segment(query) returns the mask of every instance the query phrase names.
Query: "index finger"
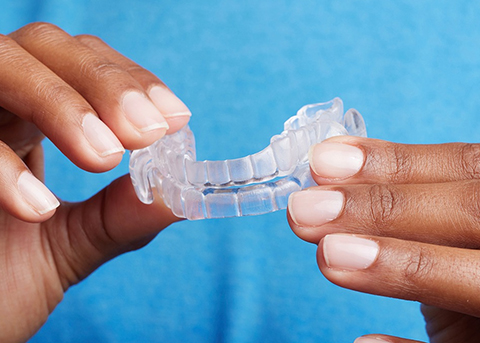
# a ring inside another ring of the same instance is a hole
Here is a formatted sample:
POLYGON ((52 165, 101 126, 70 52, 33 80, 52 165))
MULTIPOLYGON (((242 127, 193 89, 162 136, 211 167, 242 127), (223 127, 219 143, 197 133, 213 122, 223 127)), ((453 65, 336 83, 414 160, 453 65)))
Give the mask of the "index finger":
POLYGON ((89 106, 93 108, 98 116, 113 132, 126 149, 138 149, 149 145, 163 136, 168 128, 168 125, 160 112, 152 102, 139 83, 128 73, 122 68, 104 56, 91 49, 64 31, 54 25, 43 23, 35 23, 26 26, 14 32, 10 35, 19 45, 52 71, 85 99, 89 106))
POLYGON ((16 43, 12 38, 0 35, 0 89, 0 106, 26 121, 35 124, 43 134, 50 138, 63 153, 78 166, 84 169, 95 172, 104 171, 112 168, 120 162, 124 149, 120 142, 108 126, 99 119, 90 104, 68 84, 16 43))
POLYGON ((418 145, 400 144, 374 139, 350 136, 338 136, 330 139, 314 146, 310 152, 310 164, 315 181, 320 184, 371 183, 438 183, 465 180, 471 180, 480 178, 480 144, 454 143, 431 145, 418 145))
POLYGON ((118 52, 96 36, 86 35, 78 35, 75 38, 96 52, 104 56, 109 60, 118 65, 132 76, 143 88, 157 108, 159 109, 169 126, 167 134, 173 133, 186 125, 191 115, 190 111, 186 105, 157 77, 152 73, 118 52))

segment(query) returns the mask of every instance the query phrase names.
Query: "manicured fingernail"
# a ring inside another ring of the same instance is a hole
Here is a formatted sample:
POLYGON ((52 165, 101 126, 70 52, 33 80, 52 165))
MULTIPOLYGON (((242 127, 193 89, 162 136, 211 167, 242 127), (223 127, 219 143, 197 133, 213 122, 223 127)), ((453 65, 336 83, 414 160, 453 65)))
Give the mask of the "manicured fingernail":
POLYGON ((325 261, 328 267, 335 269, 354 271, 368 268, 376 259, 378 254, 379 248, 378 244, 372 240, 362 238, 351 235, 334 234, 325 236, 323 240, 323 253, 325 261))
POLYGON ((364 155, 363 151, 356 147, 347 144, 337 143, 329 143, 327 142, 318 144, 312 147, 309 152, 309 157, 310 165, 315 174, 322 177, 329 178, 343 179, 354 175, 359 172, 363 165, 364 161, 364 155))
POLYGON ((292 193, 289 198, 289 205, 288 205, 290 216, 295 223, 300 226, 318 226, 336 219, 343 207, 344 201, 344 197, 342 193, 337 191, 323 190, 310 189, 308 190, 292 193))
POLYGON ((185 116, 191 116, 191 112, 184 103, 169 90, 163 87, 155 86, 149 92, 149 96, 155 105, 161 112, 166 118, 185 116))
POLYGON ((23 171, 20 175, 17 182, 19 191, 25 200, 40 214, 44 214, 51 211, 59 206, 60 204, 58 200, 49 190, 44 184, 28 171, 23 171))
POLYGON ((92 114, 87 114, 83 119, 83 123, 82 123, 84 134, 86 138, 91 145, 98 154, 103 157, 116 153, 124 153, 125 150, 120 142, 106 124, 102 122, 99 118, 92 114))
POLYGON ((353 342, 356 343, 389 343, 389 342, 381 338, 371 337, 359 337, 353 342))
POLYGON ((168 125, 164 117, 151 101, 142 94, 137 92, 128 92, 123 99, 123 109, 128 120, 141 132, 146 132, 158 129, 168 129, 168 125))

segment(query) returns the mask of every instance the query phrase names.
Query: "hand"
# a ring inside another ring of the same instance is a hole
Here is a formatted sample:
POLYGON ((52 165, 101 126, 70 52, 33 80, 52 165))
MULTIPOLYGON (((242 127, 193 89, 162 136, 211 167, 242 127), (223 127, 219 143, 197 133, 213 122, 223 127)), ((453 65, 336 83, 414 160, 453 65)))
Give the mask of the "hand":
POLYGON ((34 23, 6 36, 0 35, 0 185, 0 319, 0 342, 19 342, 27 340, 44 322, 61 299, 66 289, 84 278, 104 262, 123 252, 141 247, 149 241, 161 230, 178 219, 159 200, 148 207, 137 200, 128 176, 121 177, 89 200, 81 203, 64 203, 57 209, 59 201, 43 184, 43 161, 41 141, 45 135, 72 161, 79 167, 92 172, 102 172, 117 166, 125 150, 146 147, 167 133, 176 131, 187 123, 190 113, 185 105, 155 76, 112 49, 98 38, 86 35, 73 37, 51 24, 34 23))
MULTIPOLYGON (((422 311, 427 323, 427 332, 432 342, 480 342, 480 336, 480 221, 480 144, 405 145, 364 138, 346 136, 333 138, 314 147, 311 152, 310 164, 315 180, 320 186, 292 194, 289 205, 289 222, 295 233, 304 240, 318 244, 317 263, 325 277, 339 286, 368 293, 423 302, 422 311)), ((380 337, 387 342, 412 342, 404 339, 383 336, 358 338, 358 343, 381 342, 380 337)))

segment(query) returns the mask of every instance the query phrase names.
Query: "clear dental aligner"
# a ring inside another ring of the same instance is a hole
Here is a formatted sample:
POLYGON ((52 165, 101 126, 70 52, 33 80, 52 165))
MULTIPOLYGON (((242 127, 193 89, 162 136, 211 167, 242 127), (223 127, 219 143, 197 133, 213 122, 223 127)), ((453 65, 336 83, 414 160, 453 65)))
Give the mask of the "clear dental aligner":
POLYGON ((295 115, 284 122, 284 132, 271 138, 270 145, 258 153, 237 159, 218 161, 196 161, 196 156, 194 135, 188 126, 173 134, 164 137, 147 148, 132 152, 130 162, 130 174, 137 195, 142 202, 149 204, 153 202, 153 188, 162 197, 164 202, 176 216, 191 219, 218 218, 263 214, 286 208, 288 197, 291 193, 314 185, 308 162, 308 151, 311 146, 333 136, 342 135, 367 136, 363 117, 354 108, 343 114, 343 103, 339 97, 328 102, 304 106, 295 115))

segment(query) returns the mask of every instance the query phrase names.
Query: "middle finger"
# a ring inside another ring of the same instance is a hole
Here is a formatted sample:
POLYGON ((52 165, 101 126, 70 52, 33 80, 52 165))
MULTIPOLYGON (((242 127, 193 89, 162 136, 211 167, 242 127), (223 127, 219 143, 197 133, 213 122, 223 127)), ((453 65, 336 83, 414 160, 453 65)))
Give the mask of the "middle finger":
POLYGON ((289 200, 289 221, 295 233, 302 239, 316 243, 327 234, 341 232, 391 237, 450 246, 480 248, 480 182, 474 180, 435 184, 371 184, 314 187, 304 191, 293 193, 289 200))
POLYGON ((54 25, 45 23, 34 23, 24 27, 10 35, 16 42, 82 95, 95 110, 100 118, 112 130, 127 149, 135 149, 145 147, 163 136, 168 128, 166 120, 148 97, 143 88, 129 73, 85 45, 54 25))

